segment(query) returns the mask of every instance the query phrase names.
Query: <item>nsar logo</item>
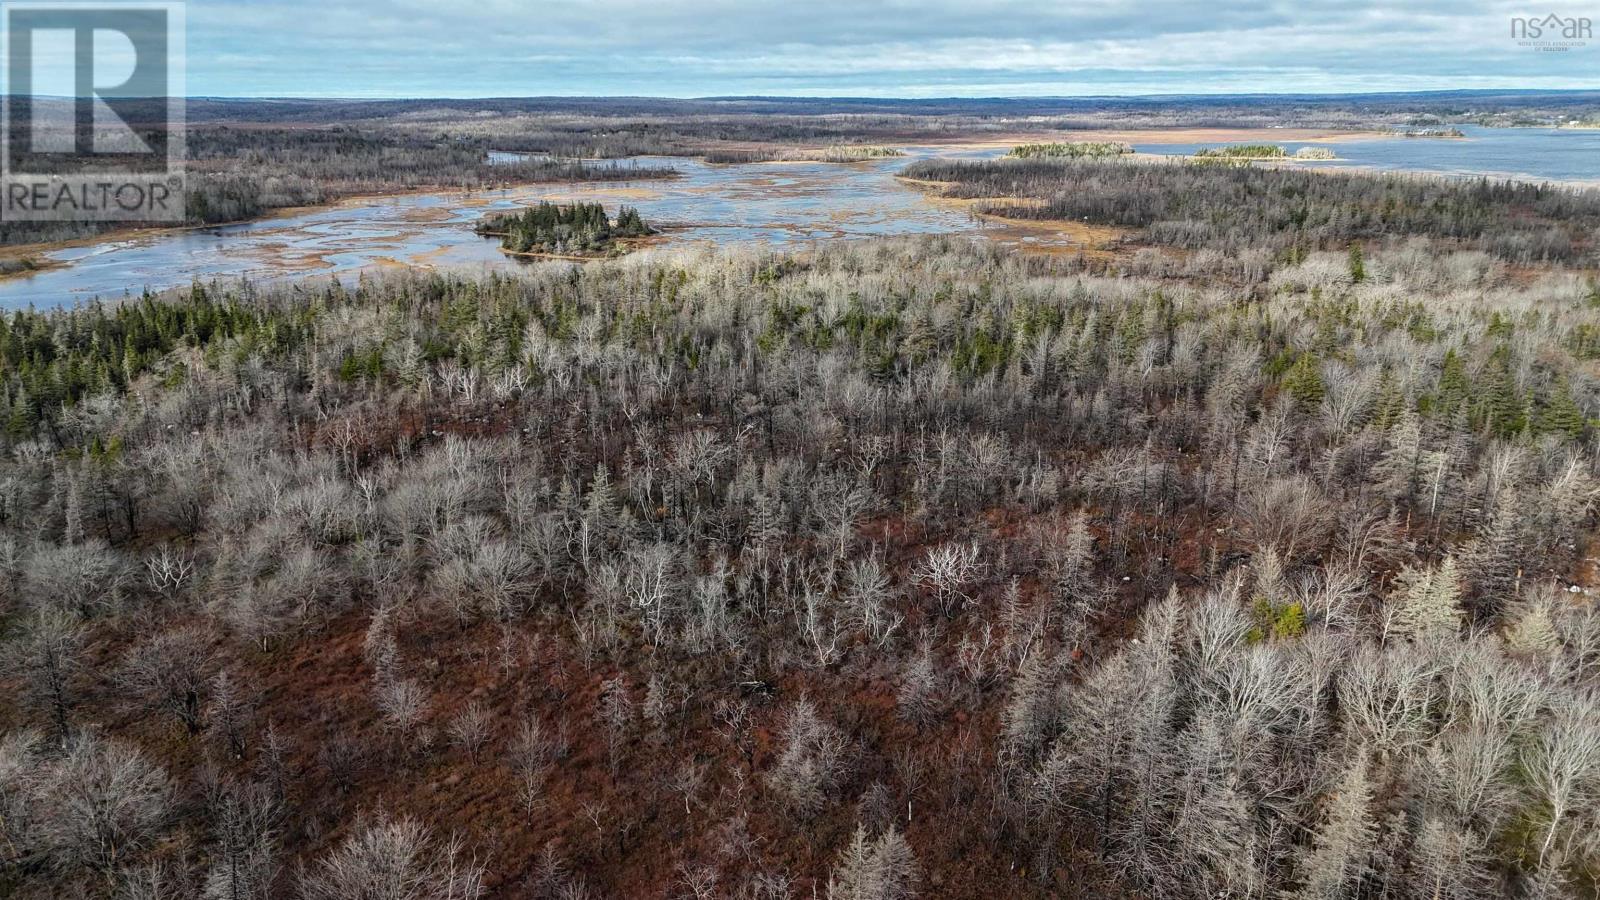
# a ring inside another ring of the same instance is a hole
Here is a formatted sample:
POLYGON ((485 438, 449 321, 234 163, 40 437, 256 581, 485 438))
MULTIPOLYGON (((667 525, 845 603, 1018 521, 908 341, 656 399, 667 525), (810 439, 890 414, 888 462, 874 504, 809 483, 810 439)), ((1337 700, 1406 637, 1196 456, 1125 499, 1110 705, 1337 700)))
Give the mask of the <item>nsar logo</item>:
POLYGON ((1593 36, 1593 22, 1589 17, 1566 17, 1550 14, 1542 17, 1526 16, 1512 17, 1511 22, 1511 36, 1521 46, 1547 52, 1564 52, 1583 47, 1593 36))

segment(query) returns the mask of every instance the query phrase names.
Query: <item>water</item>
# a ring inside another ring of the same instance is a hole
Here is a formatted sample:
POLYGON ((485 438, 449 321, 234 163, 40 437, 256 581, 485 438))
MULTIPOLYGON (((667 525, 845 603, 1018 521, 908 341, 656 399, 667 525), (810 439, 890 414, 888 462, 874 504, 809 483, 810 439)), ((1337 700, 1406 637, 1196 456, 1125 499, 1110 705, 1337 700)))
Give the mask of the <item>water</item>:
MULTIPOLYGON (((1353 138, 1334 141, 1272 141, 1269 130, 1259 139, 1232 143, 1261 143, 1281 145, 1291 154, 1302 147, 1312 146, 1330 148, 1340 159, 1297 163, 1310 166, 1422 172, 1451 176, 1484 176, 1567 182, 1600 183, 1600 130, 1539 128, 1491 128, 1461 124, 1462 138, 1397 137, 1353 138)), ((1137 152, 1190 155, 1200 148, 1226 146, 1226 143, 1133 143, 1137 152)))
POLYGON ((976 227, 974 218, 960 208, 928 201, 922 192, 891 177, 914 156, 856 164, 788 163, 718 166, 690 159, 640 159, 641 164, 669 165, 682 173, 677 179, 546 184, 484 192, 395 196, 360 200, 244 224, 155 234, 53 251, 44 255, 71 265, 0 282, 0 308, 68 306, 97 297, 111 299, 212 278, 239 277, 266 280, 297 274, 339 275, 361 269, 403 265, 446 267, 471 271, 522 264, 499 253, 497 242, 474 235, 471 225, 488 213, 546 199, 559 202, 600 201, 613 211, 619 205, 634 206, 675 245, 762 241, 773 244, 904 234, 968 232, 976 227))
MULTIPOLYGON (((477 271, 523 264, 501 255, 495 242, 475 236, 470 226, 486 213, 546 199, 559 202, 598 201, 608 206, 633 205, 675 245, 762 241, 773 245, 902 234, 983 232, 998 240, 1033 247, 1072 249, 1075 237, 1043 226, 984 224, 957 204, 935 202, 892 176, 916 158, 934 155, 996 156, 1005 150, 963 151, 918 146, 905 157, 852 164, 781 163, 717 166, 690 159, 641 159, 639 163, 670 165, 682 174, 674 180, 540 185, 501 191, 401 196, 359 200, 246 224, 142 236, 52 251, 44 255, 70 265, 0 282, 0 308, 52 307, 185 285, 196 279, 243 277, 266 280, 302 274, 339 275, 388 266, 430 266, 477 271)), ((1450 175, 1487 174, 1550 180, 1600 182, 1600 131, 1537 129, 1491 129, 1463 126, 1467 139, 1385 137, 1322 142, 1278 141, 1291 152, 1307 145, 1331 147, 1341 159, 1306 165, 1417 171, 1450 175)), ((1135 143, 1139 152, 1181 154, 1217 144, 1135 143)), ((1247 143, 1270 142, 1270 134, 1247 143)))

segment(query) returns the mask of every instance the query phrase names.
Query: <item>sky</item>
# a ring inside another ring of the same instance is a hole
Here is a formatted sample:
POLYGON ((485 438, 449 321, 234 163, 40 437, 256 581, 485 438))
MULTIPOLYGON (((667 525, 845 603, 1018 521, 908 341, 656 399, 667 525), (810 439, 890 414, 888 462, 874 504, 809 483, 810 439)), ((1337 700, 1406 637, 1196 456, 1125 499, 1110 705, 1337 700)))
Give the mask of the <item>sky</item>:
POLYGON ((787 2, 702 0, 192 0, 187 4, 188 92, 194 96, 485 97, 558 95, 963 97, 1255 93, 1323 93, 1472 89, 1592 89, 1600 87, 1600 39, 1560 52, 1520 45, 1512 35, 1512 16, 1600 16, 1600 3, 1470 0, 1187 0, 1073 2, 1069 0, 814 0, 787 2))

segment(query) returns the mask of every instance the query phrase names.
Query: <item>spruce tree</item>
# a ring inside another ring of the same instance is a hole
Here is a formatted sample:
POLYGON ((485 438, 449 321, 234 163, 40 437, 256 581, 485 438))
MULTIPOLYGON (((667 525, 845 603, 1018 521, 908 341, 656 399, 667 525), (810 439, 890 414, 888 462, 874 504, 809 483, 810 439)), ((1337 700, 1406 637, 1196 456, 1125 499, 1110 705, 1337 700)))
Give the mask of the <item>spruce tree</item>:
POLYGON ((1326 391, 1318 364, 1311 354, 1301 353, 1285 375, 1283 383, 1284 389, 1301 404, 1308 406, 1315 406, 1321 403, 1326 391))
POLYGON ((1398 421, 1405 410, 1405 397, 1397 385, 1390 369, 1386 367, 1380 376, 1378 395, 1372 416, 1372 424, 1381 431, 1387 431, 1398 421))
POLYGON ((1487 387, 1483 393, 1482 410, 1482 421, 1491 433, 1501 437, 1513 437, 1523 432, 1527 426, 1527 409, 1525 400, 1517 385, 1509 363, 1509 350, 1503 346, 1495 352, 1491 360, 1491 372, 1487 387))
POLYGON ((1463 617, 1460 576, 1454 557, 1447 557, 1437 568, 1420 570, 1407 567, 1396 580, 1401 587, 1388 601, 1396 606, 1392 620, 1393 631, 1414 640, 1453 634, 1460 628, 1463 617))
POLYGON ((1358 759, 1346 772, 1329 800, 1325 819, 1313 834, 1311 855, 1304 864, 1303 885, 1298 896, 1307 900, 1332 900, 1354 895, 1362 877, 1368 873, 1377 830, 1370 811, 1373 791, 1366 760, 1358 759))
POLYGON ((1451 418, 1471 395, 1471 384, 1462 361, 1454 347, 1445 354, 1438 383, 1437 398, 1434 408, 1442 418, 1451 418))
POLYGON ((1568 381, 1563 375, 1552 385, 1539 408, 1537 418, 1537 427, 1540 432, 1563 434, 1574 439, 1581 437, 1585 424, 1585 419, 1582 412, 1572 398, 1568 381))

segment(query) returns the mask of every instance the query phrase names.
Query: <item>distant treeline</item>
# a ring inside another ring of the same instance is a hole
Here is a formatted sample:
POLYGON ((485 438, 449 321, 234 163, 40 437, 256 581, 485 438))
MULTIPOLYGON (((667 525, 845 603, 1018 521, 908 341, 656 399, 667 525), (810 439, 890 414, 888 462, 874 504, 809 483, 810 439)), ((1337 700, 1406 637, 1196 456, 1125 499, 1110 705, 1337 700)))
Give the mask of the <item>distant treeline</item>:
POLYGON ((441 100, 193 99, 187 104, 190 122, 297 122, 330 123, 392 118, 456 118, 521 115, 673 118, 720 116, 834 116, 977 117, 1116 116, 1124 119, 1154 115, 1231 121, 1296 120, 1309 116, 1394 117, 1403 122, 1459 120, 1491 111, 1516 111, 1529 116, 1574 109, 1593 113, 1600 105, 1600 91, 1442 91, 1364 94, 1291 94, 1190 97, 962 98, 923 99, 739 97, 680 99, 629 97, 543 97, 441 100))
POLYGON ((510 159, 490 162, 487 142, 443 135, 425 138, 397 131, 360 131, 348 128, 325 130, 245 130, 223 129, 197 131, 191 138, 190 155, 199 170, 216 169, 190 181, 190 219, 199 222, 226 221, 253 216, 272 208, 322 202, 335 197, 366 193, 434 188, 472 190, 518 183, 671 177, 671 168, 617 163, 594 164, 568 159, 510 159))

